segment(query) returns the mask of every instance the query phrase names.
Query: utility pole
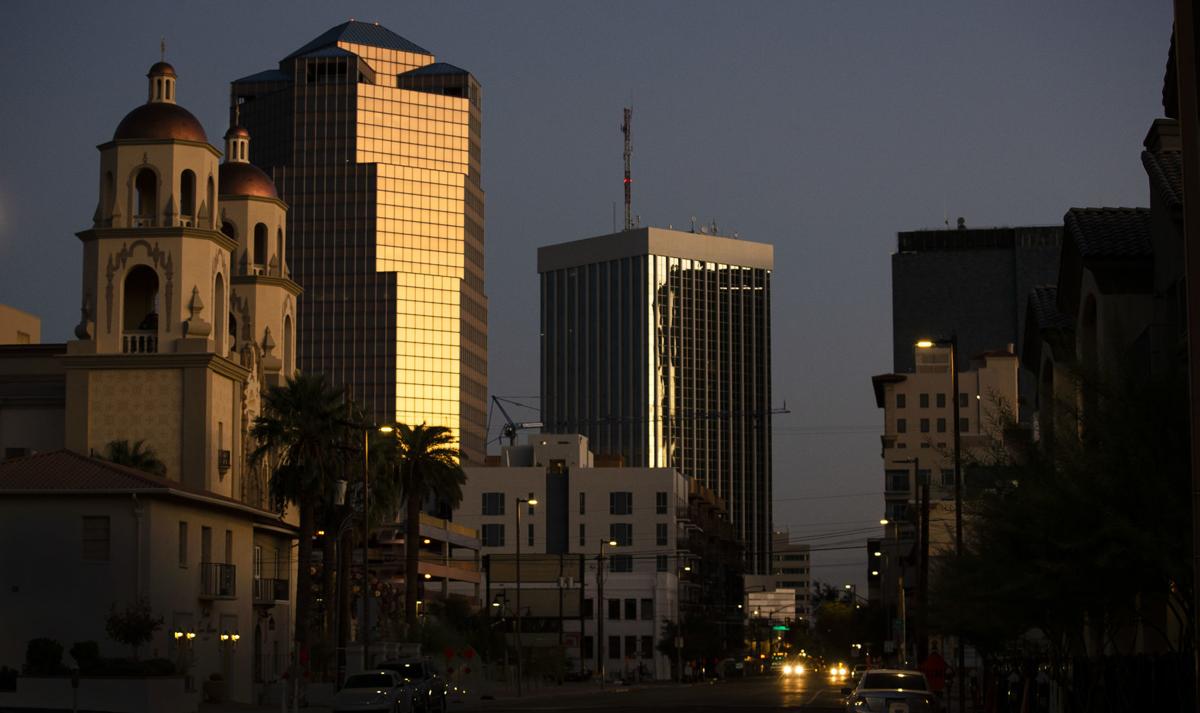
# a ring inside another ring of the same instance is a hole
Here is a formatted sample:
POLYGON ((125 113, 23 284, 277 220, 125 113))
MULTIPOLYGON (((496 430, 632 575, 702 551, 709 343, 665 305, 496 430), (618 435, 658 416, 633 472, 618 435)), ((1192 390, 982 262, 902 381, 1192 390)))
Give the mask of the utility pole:
MULTIPOLYGON (((952 331, 950 342, 950 365, 952 378, 954 462, 955 494, 955 528, 956 558, 960 563, 963 555, 963 476, 961 466, 961 447, 960 390, 958 368, 958 345, 956 331, 952 331)), ((959 630, 956 645, 956 675, 958 690, 959 712, 964 713, 966 709, 966 685, 965 652, 963 639, 959 630)))
POLYGON ((919 467, 919 458, 914 458, 921 489, 920 524, 920 539, 918 585, 919 600, 918 605, 917 633, 918 663, 922 662, 928 654, 928 638, 927 629, 929 541, 930 502, 930 473, 923 475, 919 467))
POLYGON ((623 123, 621 129, 624 136, 624 230, 628 231, 633 228, 631 209, 631 155, 632 151, 631 134, 631 125, 632 107, 625 107, 623 114, 623 123))

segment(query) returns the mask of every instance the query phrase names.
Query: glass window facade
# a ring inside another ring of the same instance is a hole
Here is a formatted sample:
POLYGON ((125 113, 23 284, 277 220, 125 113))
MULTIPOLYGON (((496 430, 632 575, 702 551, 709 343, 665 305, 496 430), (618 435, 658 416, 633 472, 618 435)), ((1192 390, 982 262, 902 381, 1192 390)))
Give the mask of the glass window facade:
POLYGON ((769 246, 745 241, 654 229, 637 230, 545 248, 539 251, 543 420, 549 432, 586 434, 595 453, 620 454, 630 467, 674 467, 705 484, 727 503, 731 519, 746 548, 749 571, 769 572, 771 527, 771 465, 770 258, 737 265, 733 258, 769 246), (673 245, 672 254, 655 254, 655 241, 673 245))
POLYGON ((405 74, 436 61, 429 55, 342 41, 335 46, 349 55, 319 52, 287 58, 278 72, 258 74, 232 83, 232 101, 238 106, 241 123, 256 137, 255 163, 273 175, 282 199, 289 204, 288 249, 293 277, 305 290, 299 316, 298 369, 326 374, 334 384, 344 386, 377 422, 427 423, 452 429, 468 461, 483 462, 486 421, 486 305, 483 255, 484 195, 481 185, 481 89, 471 74, 460 72, 405 74))

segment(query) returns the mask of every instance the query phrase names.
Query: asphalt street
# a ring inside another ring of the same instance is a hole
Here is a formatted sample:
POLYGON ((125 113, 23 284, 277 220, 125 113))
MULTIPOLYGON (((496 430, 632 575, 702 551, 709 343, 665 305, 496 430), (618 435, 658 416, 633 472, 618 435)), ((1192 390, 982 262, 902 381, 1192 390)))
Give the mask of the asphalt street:
POLYGON ((832 682, 816 673, 795 677, 761 677, 721 682, 680 685, 656 685, 632 688, 610 687, 589 692, 480 702, 468 710, 539 711, 561 711, 600 710, 617 712, 676 711, 685 713, 689 711, 705 712, 746 710, 765 711, 803 710, 821 713, 845 710, 840 691, 844 683, 832 682))

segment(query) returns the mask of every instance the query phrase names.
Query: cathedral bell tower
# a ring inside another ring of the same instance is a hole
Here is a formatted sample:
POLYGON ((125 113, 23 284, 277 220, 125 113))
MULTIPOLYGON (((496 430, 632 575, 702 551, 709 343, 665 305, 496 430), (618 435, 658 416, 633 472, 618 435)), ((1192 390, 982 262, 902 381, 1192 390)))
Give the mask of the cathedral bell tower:
POLYGON ((67 446, 81 452, 101 452, 110 440, 145 440, 166 464, 169 477, 191 487, 237 497, 240 462, 231 455, 240 451, 243 391, 250 371, 231 355, 235 343, 230 308, 233 256, 239 241, 222 232, 218 218, 219 151, 209 144, 199 120, 176 102, 176 71, 162 60, 149 68, 148 102, 131 110, 119 123, 111 140, 100 145, 99 200, 91 228, 78 233, 84 252, 82 283, 82 319, 68 348, 67 446))

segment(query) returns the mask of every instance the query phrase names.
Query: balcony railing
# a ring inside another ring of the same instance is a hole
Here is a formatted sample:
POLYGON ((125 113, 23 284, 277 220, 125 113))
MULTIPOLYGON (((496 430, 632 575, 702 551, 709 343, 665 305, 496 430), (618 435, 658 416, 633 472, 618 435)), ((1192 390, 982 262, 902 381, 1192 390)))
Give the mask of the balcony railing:
POLYGON ((155 227, 156 223, 155 215, 136 215, 132 217, 132 224, 134 228, 155 227))
POLYGON ((126 330, 123 336, 122 351, 127 354, 146 354, 157 353, 157 330, 126 330))
POLYGON ((289 581, 285 579, 267 578, 258 578, 253 581, 253 600, 255 604, 272 604, 278 601, 289 601, 289 581))
POLYGON ((236 566, 231 564, 205 562, 201 564, 201 588, 200 597, 206 599, 232 599, 236 597, 236 566))

